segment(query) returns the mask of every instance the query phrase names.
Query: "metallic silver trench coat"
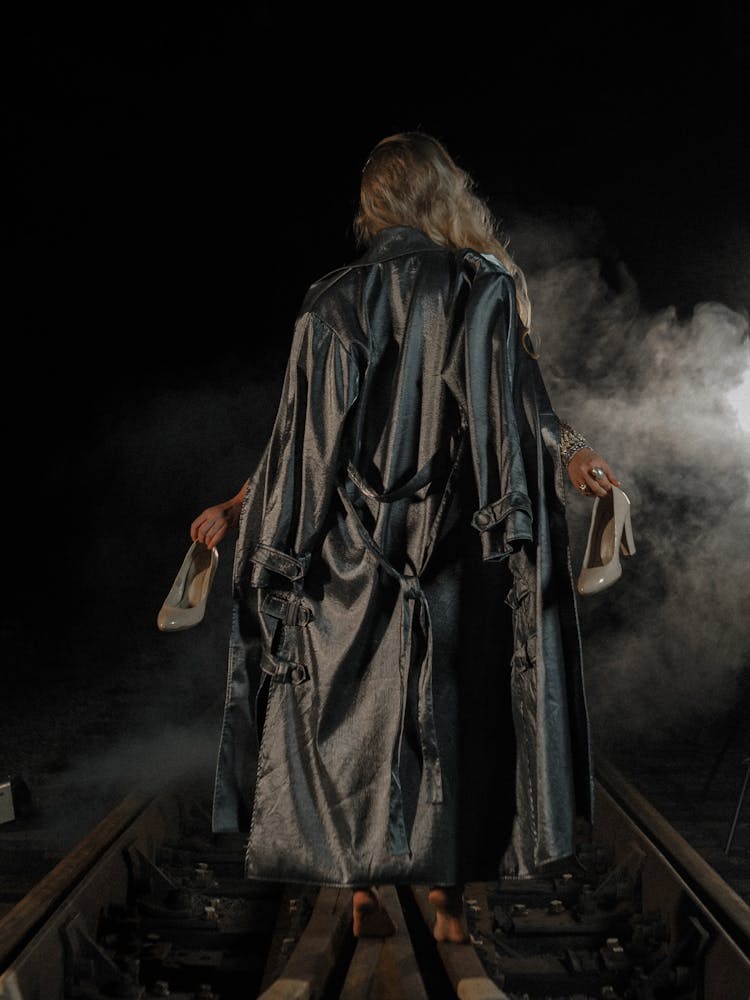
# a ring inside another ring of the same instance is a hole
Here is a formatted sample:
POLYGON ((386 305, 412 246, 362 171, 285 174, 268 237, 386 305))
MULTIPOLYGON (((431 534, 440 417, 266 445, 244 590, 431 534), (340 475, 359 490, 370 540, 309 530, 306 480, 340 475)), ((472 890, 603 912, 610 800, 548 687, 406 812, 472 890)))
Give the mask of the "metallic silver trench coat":
POLYGON ((570 565, 558 423, 537 365, 520 343, 512 277, 497 260, 473 251, 446 251, 409 226, 383 231, 363 258, 322 278, 309 289, 299 314, 275 426, 243 502, 234 566, 234 597, 226 701, 218 756, 213 811, 214 832, 249 830, 245 869, 248 878, 334 885, 382 883, 446 883, 529 875, 573 853, 576 816, 591 817, 592 771, 574 587, 570 565))

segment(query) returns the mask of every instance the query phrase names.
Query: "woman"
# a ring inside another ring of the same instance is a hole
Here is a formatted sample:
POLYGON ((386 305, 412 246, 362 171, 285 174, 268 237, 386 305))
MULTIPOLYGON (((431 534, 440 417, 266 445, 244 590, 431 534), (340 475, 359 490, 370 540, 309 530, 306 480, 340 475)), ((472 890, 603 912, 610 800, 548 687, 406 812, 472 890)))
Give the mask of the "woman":
POLYGON ((618 481, 604 459, 553 413, 534 352, 527 288, 473 182, 434 137, 413 131, 382 139, 364 165, 355 231, 364 256, 311 285, 298 316, 277 419, 258 469, 233 499, 204 510, 191 525, 191 538, 214 548, 230 529, 238 528, 227 699, 217 766, 213 819, 215 832, 249 828, 245 873, 251 878, 353 887, 355 935, 382 934, 393 930, 375 888, 384 882, 430 885, 437 940, 467 940, 461 901, 464 882, 527 875, 573 854, 576 816, 590 816, 592 793, 590 748, 566 521, 564 476, 589 497, 604 496, 618 481))

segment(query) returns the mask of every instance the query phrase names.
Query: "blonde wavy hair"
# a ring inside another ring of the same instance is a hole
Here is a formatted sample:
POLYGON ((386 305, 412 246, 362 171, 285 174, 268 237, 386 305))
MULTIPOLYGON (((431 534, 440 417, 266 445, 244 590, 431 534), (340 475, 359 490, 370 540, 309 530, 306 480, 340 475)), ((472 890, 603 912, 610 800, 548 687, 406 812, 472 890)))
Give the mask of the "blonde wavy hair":
POLYGON ((411 131, 391 135, 381 140, 371 152, 362 172, 359 206, 353 222, 354 235, 359 245, 366 247, 380 230, 397 225, 407 225, 420 230, 439 245, 455 249, 472 249, 479 252, 492 254, 502 262, 514 278, 517 310, 522 325, 524 348, 535 357, 529 339, 531 328, 531 308, 525 276, 507 250, 508 241, 502 236, 498 223, 487 204, 477 193, 474 179, 456 164, 441 142, 426 133, 411 131))

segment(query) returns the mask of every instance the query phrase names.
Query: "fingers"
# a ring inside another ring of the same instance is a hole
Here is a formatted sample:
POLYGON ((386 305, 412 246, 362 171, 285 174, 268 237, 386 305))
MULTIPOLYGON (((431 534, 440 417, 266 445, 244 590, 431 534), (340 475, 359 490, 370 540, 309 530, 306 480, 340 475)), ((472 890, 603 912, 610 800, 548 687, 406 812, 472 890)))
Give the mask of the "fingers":
POLYGON ((191 523, 190 530, 190 536, 193 541, 199 541, 203 542, 208 521, 208 512, 204 511, 191 523))
POLYGON ((217 514, 216 509, 208 509, 198 516, 191 524, 190 533, 192 541, 199 541, 209 548, 214 548, 226 534, 227 528, 226 517, 222 514, 217 514))
POLYGON ((576 479, 571 478, 576 488, 581 495, 590 497, 597 495, 603 496, 606 492, 596 483, 592 481, 590 476, 582 475, 576 479))
POLYGON ((213 548, 219 543, 226 533, 226 522, 222 520, 215 520, 202 523, 198 531, 198 539, 202 542, 209 548, 213 548))
POLYGON ((591 494, 602 497, 606 495, 612 488, 612 484, 607 473, 601 464, 595 464, 585 472, 584 478, 591 494))
POLYGON ((582 495, 592 497, 604 497, 615 486, 620 486, 620 482, 607 462, 597 453, 591 450, 586 450, 575 455, 569 464, 568 471, 571 481, 575 487, 582 495))

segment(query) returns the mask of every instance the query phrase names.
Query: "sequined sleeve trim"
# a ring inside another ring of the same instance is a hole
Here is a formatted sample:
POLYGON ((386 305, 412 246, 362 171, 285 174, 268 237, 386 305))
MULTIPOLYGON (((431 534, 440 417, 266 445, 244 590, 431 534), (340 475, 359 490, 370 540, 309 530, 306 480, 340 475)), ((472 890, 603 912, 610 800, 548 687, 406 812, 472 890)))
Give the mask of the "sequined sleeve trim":
POLYGON ((567 467, 574 454, 583 449, 591 447, 585 438, 568 423, 561 422, 560 427, 560 448, 563 464, 567 467))

